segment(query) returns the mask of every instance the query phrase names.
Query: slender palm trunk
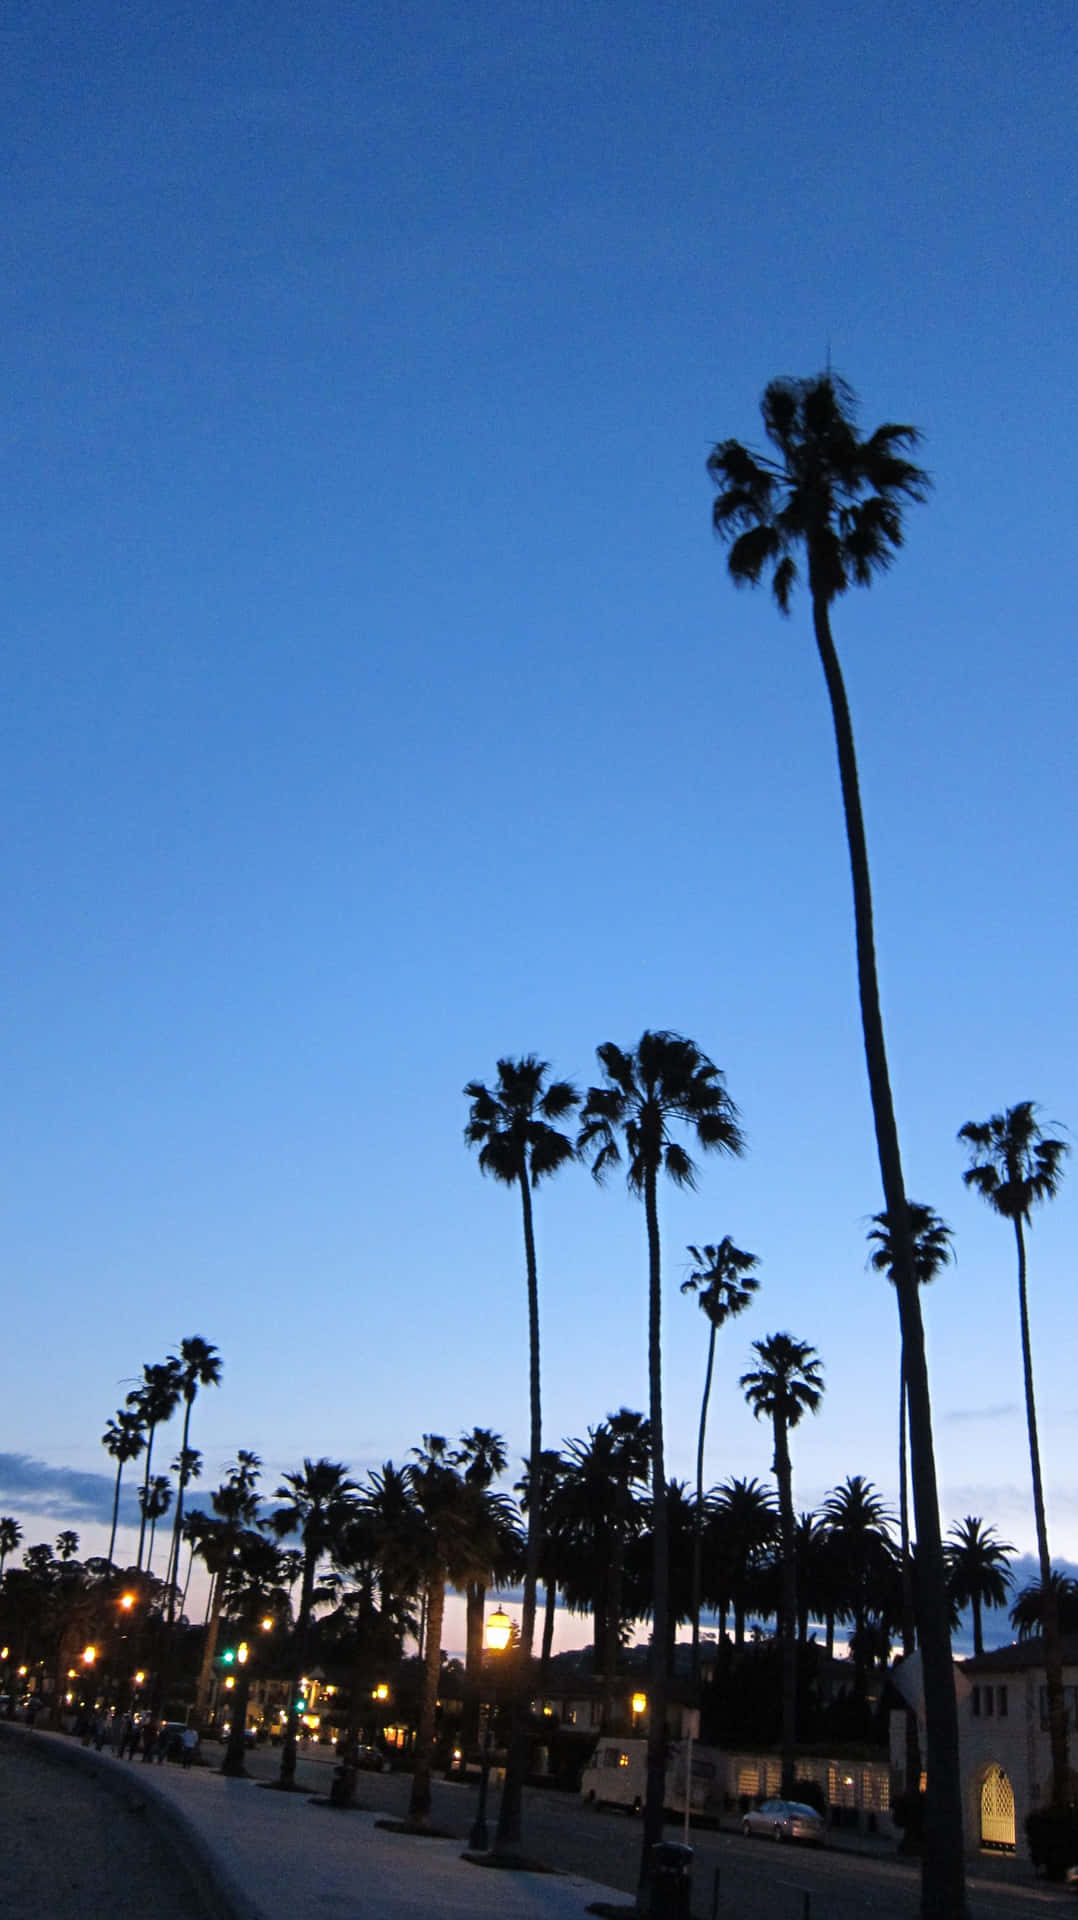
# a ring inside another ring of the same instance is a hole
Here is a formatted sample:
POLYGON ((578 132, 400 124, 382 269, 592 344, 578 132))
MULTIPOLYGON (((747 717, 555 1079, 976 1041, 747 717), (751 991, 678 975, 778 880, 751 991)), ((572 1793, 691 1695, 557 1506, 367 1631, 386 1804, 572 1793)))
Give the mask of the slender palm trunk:
POLYGON ((486 1585, 477 1581, 470 1581, 466 1590, 466 1644, 463 1740, 469 1745, 477 1744, 479 1737, 484 1616, 486 1593, 486 1585))
POLYGON ((155 1425, 151 1424, 147 1431, 146 1461, 143 1484, 143 1499, 140 1504, 141 1510, 140 1527, 137 1560, 136 1565, 138 1570, 142 1570, 147 1514, 146 1507, 150 1478, 152 1451, 155 1429, 155 1425))
POLYGON ((1023 1367, 1035 1520, 1041 1589, 1041 1617, 1052 1768, 1052 1802, 1059 1806, 1067 1804, 1069 1782, 1068 1744, 1063 1679, 1063 1659, 1056 1594, 1052 1581, 1036 1414, 1027 1291, 1026 1254, 1022 1217, 1018 1214, 1014 1221, 1018 1259, 1019 1296, 1023 1367))
POLYGON ((699 1705, 700 1653, 700 1619, 702 1576, 703 1476, 707 1416, 712 1379, 716 1334, 716 1326, 711 1322, 705 1381, 703 1390, 697 1449, 696 1500, 694 1515, 692 1575, 692 1684, 694 1702, 699 1705))
POLYGON ((624 1473, 619 1473, 615 1483, 613 1536, 610 1546, 605 1632, 603 1637, 601 1711, 600 1732, 607 1733, 617 1732, 615 1697, 623 1608, 623 1579, 627 1525, 628 1483, 624 1473))
POLYGON ((171 1629, 174 1621, 176 1590, 179 1583, 179 1558, 189 1434, 189 1426, 194 1397, 193 1392, 186 1402, 180 1458, 180 1464, 168 1570, 168 1624, 171 1629))
POLYGON ((207 1708, 212 1677, 212 1666, 218 1640, 220 1619, 223 1608, 224 1582, 219 1574, 214 1580, 209 1617, 206 1626, 195 1700, 195 1720, 198 1725, 204 1720, 207 1708))
POLYGON ((415 1751, 411 1798, 408 1811, 408 1820, 424 1826, 429 1824, 431 1811, 431 1762, 435 1731, 436 1708, 441 1666, 441 1645, 445 1588, 444 1574, 440 1571, 431 1580, 428 1589, 427 1648, 424 1666, 423 1690, 415 1751))
POLYGON ((641 1908, 647 1898, 651 1848, 662 1839, 665 1790, 668 1620, 669 1610, 669 1528, 664 1456, 661 1351, 661 1250, 657 1203, 657 1169, 649 1165, 645 1170, 644 1193, 649 1255, 649 1408, 652 1454, 653 1612, 649 1677, 647 1778, 637 1902, 641 1908))
POLYGON ((542 1549, 541 1453, 541 1409, 540 1338, 537 1267, 527 1159, 523 1161, 518 1178, 521 1196, 528 1297, 530 1430, 528 1475, 535 1497, 529 1501, 520 1641, 516 1654, 509 1748, 493 1851, 499 1858, 518 1858, 522 1849, 522 1796, 528 1761, 528 1719, 539 1563, 542 1549))
POLYGON ((781 1793, 786 1798, 792 1798, 796 1773, 797 1655, 796 1631, 797 1603, 796 1536, 792 1489, 792 1474, 784 1406, 778 1405, 774 1414, 774 1468, 778 1487, 782 1552, 782 1694, 781 1793))
POLYGON ((859 990, 866 1061, 884 1197, 894 1244, 894 1273, 908 1383, 913 1498, 918 1546, 918 1611, 924 1678, 927 1749, 927 1781, 921 1899, 922 1920, 964 1920, 967 1913, 958 1726, 931 1419, 931 1407, 921 1312, 897 1129, 887 1063, 875 958, 871 887, 852 728, 842 674, 833 641, 825 593, 812 581, 814 631, 831 703, 853 885, 859 990))
MULTIPOLYGON (((916 1650, 916 1633, 913 1571, 909 1519, 907 1440, 907 1388, 905 1358, 900 1346, 899 1487, 902 1612, 902 1639, 904 1659, 911 1658, 916 1650)), ((905 1712, 905 1778, 907 1791, 918 1791, 921 1772, 920 1741, 916 1711, 908 1705, 905 1712)))
MULTIPOLYGON (((115 1543, 118 1521, 118 1512, 121 1478, 124 1463, 121 1458, 118 1463, 115 1485, 110 1538, 107 1559, 109 1571, 112 1569, 115 1543)), ((2 1575, 2 1557, 0 1557, 0 1575, 2 1575)))
POLYGON ((540 1691, 545 1693, 548 1683, 556 1614, 557 1587, 553 1578, 548 1578, 545 1584, 544 1598, 545 1602, 544 1621, 541 1648, 540 1675, 540 1691))

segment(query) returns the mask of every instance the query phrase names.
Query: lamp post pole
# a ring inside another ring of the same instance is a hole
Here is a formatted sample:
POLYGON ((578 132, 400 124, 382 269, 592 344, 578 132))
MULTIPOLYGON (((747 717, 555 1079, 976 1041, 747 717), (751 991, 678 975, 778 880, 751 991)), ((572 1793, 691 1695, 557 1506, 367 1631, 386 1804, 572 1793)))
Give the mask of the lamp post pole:
MULTIPOLYGON (((490 1699, 488 1703, 483 1745, 480 1784, 476 1815, 469 1841, 469 1849, 474 1852, 486 1852, 489 1848, 489 1837, 487 1821, 487 1801, 491 1759, 493 1722, 497 1700, 497 1691, 495 1683, 495 1668, 492 1663, 490 1677, 490 1699)), ((496 1655, 503 1653, 511 1638, 512 1624, 508 1616, 499 1608, 487 1620, 484 1633, 485 1644, 488 1651, 496 1655)))

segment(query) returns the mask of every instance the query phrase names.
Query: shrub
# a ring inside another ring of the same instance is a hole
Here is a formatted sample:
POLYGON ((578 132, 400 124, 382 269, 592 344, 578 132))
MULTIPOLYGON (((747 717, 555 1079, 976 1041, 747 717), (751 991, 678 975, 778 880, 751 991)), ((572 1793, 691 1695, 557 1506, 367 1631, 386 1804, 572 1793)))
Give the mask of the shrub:
POLYGON ((1051 1880, 1062 1880, 1068 1867, 1078 1864, 1078 1811, 1072 1807, 1049 1807, 1031 1810, 1025 1821, 1026 1833, 1034 1868, 1051 1880))

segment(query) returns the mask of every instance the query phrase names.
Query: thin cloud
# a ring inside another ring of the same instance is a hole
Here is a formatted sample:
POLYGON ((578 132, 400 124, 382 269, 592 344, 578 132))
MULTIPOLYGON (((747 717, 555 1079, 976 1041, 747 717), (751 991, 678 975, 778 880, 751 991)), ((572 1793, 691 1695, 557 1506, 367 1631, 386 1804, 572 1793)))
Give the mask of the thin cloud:
MULTIPOLYGON (((16 1506, 24 1513, 65 1520, 96 1521, 110 1525, 115 1484, 114 1476, 51 1466, 26 1454, 0 1453, 0 1501, 7 1505, 16 1506)), ((139 1524, 135 1486, 121 1484, 120 1521, 126 1525, 139 1524)))
POLYGON ((1017 1415, 1021 1410, 1017 1402, 1000 1403, 979 1408, 948 1410, 940 1415, 941 1422, 955 1423, 985 1421, 992 1421, 1017 1415))

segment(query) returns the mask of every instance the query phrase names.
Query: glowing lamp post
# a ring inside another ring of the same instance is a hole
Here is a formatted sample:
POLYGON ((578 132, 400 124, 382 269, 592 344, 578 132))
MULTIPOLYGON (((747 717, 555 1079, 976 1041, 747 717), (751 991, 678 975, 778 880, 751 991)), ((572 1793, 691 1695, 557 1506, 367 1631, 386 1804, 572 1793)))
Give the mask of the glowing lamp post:
MULTIPOLYGON (((476 1816, 468 1845, 473 1852, 488 1851, 489 1841, 486 1813, 492 1745, 493 1718, 497 1700, 497 1691, 495 1682, 496 1664, 491 1665, 491 1698, 488 1704, 482 1752, 482 1767, 476 1816)), ((512 1624, 509 1616, 499 1607, 487 1620, 484 1632, 485 1645, 489 1653, 497 1657, 504 1653, 511 1640, 512 1624)))
POLYGON ((647 1697, 645 1693, 637 1692, 632 1695, 631 1703, 633 1732, 636 1733, 639 1718, 647 1711, 647 1697))

